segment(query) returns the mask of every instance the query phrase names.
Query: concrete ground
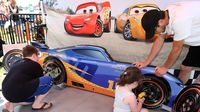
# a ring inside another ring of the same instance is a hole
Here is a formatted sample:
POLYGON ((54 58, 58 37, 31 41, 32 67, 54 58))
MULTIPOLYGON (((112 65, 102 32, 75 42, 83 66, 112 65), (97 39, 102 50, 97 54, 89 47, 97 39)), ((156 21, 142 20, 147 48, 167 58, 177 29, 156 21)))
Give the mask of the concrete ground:
MULTIPOLYGON (((16 107, 14 112, 112 112, 113 108, 112 105, 113 107, 114 98, 112 97, 107 96, 95 93, 82 90, 74 88, 68 87, 61 89, 57 87, 53 87, 50 92, 48 96, 45 99, 45 101, 49 102, 49 101, 53 103, 53 107, 49 109, 41 111, 35 111, 31 110, 31 105, 25 106, 20 106, 16 107)), ((157 110, 150 110, 150 112, 167 112, 167 111, 159 109, 155 109, 157 110)), ((2 105, 0 109, 1 111, 2 109, 2 105)))

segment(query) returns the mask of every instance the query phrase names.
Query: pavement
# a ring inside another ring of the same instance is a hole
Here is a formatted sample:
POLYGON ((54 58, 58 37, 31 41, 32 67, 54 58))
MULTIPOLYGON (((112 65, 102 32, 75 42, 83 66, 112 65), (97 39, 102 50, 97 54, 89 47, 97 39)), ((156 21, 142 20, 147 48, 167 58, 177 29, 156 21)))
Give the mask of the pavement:
MULTIPOLYGON (((53 107, 49 109, 41 111, 34 111, 31 109, 31 105, 23 106, 19 106, 15 108, 14 112, 112 112, 113 108, 113 106, 114 98, 112 97, 107 96, 91 92, 74 88, 68 87, 62 89, 58 87, 53 87, 50 92, 48 96, 44 99, 44 101, 51 102, 53 103, 53 107)), ((160 109, 156 109, 154 110, 150 110, 150 112, 167 112, 167 111, 160 109)), ((1 111, 2 109, 2 105, 0 109, 1 111)), ((5 103, 5 100, 4 101, 5 103)))

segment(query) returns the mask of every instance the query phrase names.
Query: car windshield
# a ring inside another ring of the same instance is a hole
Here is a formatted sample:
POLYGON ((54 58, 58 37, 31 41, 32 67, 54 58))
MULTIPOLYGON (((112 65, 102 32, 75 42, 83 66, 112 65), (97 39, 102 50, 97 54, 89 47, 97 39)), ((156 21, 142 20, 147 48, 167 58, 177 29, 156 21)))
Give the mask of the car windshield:
POLYGON ((73 51, 81 55, 83 55, 94 59, 104 61, 108 61, 106 58, 100 51, 88 49, 77 49, 73 50, 73 51))
POLYGON ((97 11, 96 6, 88 6, 81 8, 76 11, 76 14, 87 14, 96 13, 97 11))
POLYGON ((150 10, 157 9, 157 10, 159 9, 155 7, 145 6, 147 7, 138 8, 140 7, 135 7, 130 10, 130 15, 141 14, 146 12, 150 10))

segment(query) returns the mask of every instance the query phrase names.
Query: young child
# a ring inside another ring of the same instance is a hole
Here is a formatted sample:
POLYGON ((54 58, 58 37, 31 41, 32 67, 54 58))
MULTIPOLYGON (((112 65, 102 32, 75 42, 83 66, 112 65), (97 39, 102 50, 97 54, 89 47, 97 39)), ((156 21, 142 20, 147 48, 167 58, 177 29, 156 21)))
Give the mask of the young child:
POLYGON ((142 107, 143 101, 144 103, 144 98, 140 99, 137 100, 136 96, 135 95, 131 90, 137 87, 139 82, 143 79, 143 77, 140 70, 138 68, 134 67, 128 67, 121 75, 119 81, 118 80, 117 86, 115 92, 114 110, 113 112, 148 112, 148 110, 143 108, 142 107))

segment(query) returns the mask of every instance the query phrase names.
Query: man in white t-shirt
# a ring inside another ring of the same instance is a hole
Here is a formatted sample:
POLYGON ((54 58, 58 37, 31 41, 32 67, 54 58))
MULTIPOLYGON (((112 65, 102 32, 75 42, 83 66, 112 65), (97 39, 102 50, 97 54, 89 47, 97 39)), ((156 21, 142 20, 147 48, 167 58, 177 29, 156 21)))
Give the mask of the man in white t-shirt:
POLYGON ((185 84, 188 79, 188 78, 187 74, 192 71, 192 67, 200 67, 200 58, 199 60, 200 54, 200 13, 199 15, 200 9, 200 1, 186 1, 184 2, 179 2, 168 6, 165 11, 151 10, 144 14, 143 18, 142 19, 142 25, 146 33, 146 38, 150 40, 154 37, 156 37, 153 35, 159 35, 155 40, 153 44, 152 48, 148 56, 144 61, 140 62, 135 62, 136 67, 141 68, 146 66, 151 63, 156 56, 160 50, 164 42, 164 38, 166 34, 171 35, 173 35, 173 39, 174 39, 171 51, 167 59, 163 65, 161 66, 157 66, 155 70, 157 76, 161 76, 165 74, 169 68, 173 65, 181 53, 184 44, 189 45, 189 51, 186 57, 182 63, 180 67, 180 72, 179 77, 185 84))

